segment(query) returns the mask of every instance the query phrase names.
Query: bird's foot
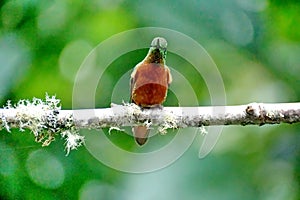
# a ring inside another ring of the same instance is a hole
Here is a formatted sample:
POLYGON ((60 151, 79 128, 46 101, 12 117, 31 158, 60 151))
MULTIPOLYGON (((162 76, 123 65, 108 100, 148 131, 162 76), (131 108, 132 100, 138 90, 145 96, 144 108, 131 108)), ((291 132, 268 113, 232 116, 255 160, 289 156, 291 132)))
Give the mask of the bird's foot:
POLYGON ((161 110, 163 110, 164 107, 160 104, 156 105, 152 108, 157 108, 161 110))
POLYGON ((146 105, 140 106, 141 110, 157 109, 163 110, 164 107, 160 104, 156 104, 158 105, 144 106, 146 105))

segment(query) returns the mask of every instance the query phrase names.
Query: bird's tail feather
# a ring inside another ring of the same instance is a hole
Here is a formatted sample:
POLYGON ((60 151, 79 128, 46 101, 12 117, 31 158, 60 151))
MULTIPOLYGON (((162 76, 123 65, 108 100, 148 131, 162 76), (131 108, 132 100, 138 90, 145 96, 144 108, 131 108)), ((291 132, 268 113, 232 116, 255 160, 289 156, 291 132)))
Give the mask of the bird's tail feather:
POLYGON ((148 138, 149 131, 150 131, 147 127, 143 126, 136 126, 132 128, 133 134, 135 138, 136 143, 141 146, 145 144, 148 138))

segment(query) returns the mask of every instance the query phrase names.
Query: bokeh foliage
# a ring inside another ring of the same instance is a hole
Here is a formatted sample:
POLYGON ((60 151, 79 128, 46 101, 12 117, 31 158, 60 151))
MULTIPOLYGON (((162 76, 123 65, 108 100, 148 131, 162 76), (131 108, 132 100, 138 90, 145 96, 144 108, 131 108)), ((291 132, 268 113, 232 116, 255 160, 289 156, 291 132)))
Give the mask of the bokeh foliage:
MULTIPOLYGON (((243 0, 157 1, 91 0, 87 1, 67 0, 40 1, 36 0, 8 0, 0 2, 0 101, 3 105, 10 98, 14 103, 20 99, 36 97, 43 98, 46 92, 61 99, 63 109, 71 109, 73 82, 77 71, 85 56, 98 44, 114 34, 130 29, 150 26, 170 28, 186 34, 200 43, 208 52, 216 63, 224 81, 228 104, 242 104, 252 102, 294 102, 300 100, 300 66, 300 3, 296 0, 285 1, 273 0, 243 0)), ((300 199, 300 164, 299 125, 275 125, 260 127, 225 127, 222 135, 213 152, 203 160, 196 158, 202 139, 201 135, 183 156, 172 165, 159 171, 147 174, 135 175, 118 172, 105 166, 92 157, 83 146, 66 157, 63 148, 63 141, 57 140, 48 147, 42 148, 36 143, 30 133, 13 130, 11 134, 1 130, 0 153, 0 199, 171 199, 300 199)), ((106 107, 110 105, 112 92, 118 80, 145 56, 146 50, 138 50, 122 56, 112 63, 99 83, 96 98, 96 107, 106 107)), ((170 53, 167 58, 176 70, 180 71, 190 82, 196 93, 199 105, 210 105, 210 98, 201 76, 194 76, 193 68, 184 60, 170 53)), ((117 144, 128 150, 134 150, 136 147, 131 137, 114 131, 109 137, 117 144)), ((158 145, 170 140, 174 135, 153 137, 158 145)), ((165 105, 177 105, 176 97, 171 92, 165 105)), ((124 86, 125 96, 120 96, 118 100, 128 100, 129 86, 124 86)), ((182 86, 183 94, 186 89, 182 86)))

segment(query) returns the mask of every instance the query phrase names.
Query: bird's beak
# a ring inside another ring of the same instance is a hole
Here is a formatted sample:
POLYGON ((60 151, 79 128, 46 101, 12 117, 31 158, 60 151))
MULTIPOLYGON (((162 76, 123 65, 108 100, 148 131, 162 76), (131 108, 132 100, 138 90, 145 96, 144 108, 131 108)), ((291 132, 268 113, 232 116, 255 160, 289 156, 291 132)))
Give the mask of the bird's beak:
POLYGON ((160 43, 160 42, 159 38, 155 38, 152 42, 151 47, 153 47, 157 49, 160 49, 161 48, 160 43))

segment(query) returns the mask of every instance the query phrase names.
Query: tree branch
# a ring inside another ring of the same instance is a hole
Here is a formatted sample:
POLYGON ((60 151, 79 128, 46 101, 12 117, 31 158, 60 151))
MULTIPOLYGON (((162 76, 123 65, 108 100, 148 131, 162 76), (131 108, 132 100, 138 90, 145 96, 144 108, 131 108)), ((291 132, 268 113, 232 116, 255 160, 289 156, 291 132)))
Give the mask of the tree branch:
POLYGON ((144 125, 148 127, 153 126, 158 126, 158 131, 163 134, 169 129, 183 128, 188 127, 198 127, 216 125, 246 125, 251 124, 262 125, 266 124, 293 123, 300 122, 300 103, 286 103, 274 104, 252 103, 247 105, 229 106, 191 107, 168 107, 160 108, 142 109, 134 104, 128 104, 120 105, 112 104, 111 108, 72 110, 61 110, 60 101, 54 97, 47 96, 45 101, 35 98, 31 101, 26 100, 22 100, 13 106, 8 102, 7 106, 0 110, 0 129, 5 129, 9 132, 11 128, 19 128, 22 132, 25 128, 31 130, 35 136, 37 142, 42 142, 44 147, 48 145, 54 140, 55 135, 59 134, 66 139, 66 144, 67 154, 71 149, 75 149, 83 143, 83 136, 78 134, 78 130, 83 128, 96 129, 108 127, 112 127, 116 128, 126 126, 144 125))
MULTIPOLYGON (((170 107, 146 109, 141 109, 137 106, 133 104, 117 105, 112 103, 112 108, 97 109, 91 110, 77 110, 74 118, 76 126, 79 128, 101 128, 115 126, 126 126, 141 125, 141 123, 150 123, 155 126, 171 126, 167 128, 175 128, 196 127, 216 125, 245 125, 252 124, 257 125, 287 123, 293 123, 300 122, 300 103, 262 104, 264 103, 252 103, 247 105, 227 106, 192 107, 170 107), (89 113, 94 113, 94 116, 86 115, 89 113)), ((69 111, 63 110, 64 115, 68 114, 75 111, 69 111)))

